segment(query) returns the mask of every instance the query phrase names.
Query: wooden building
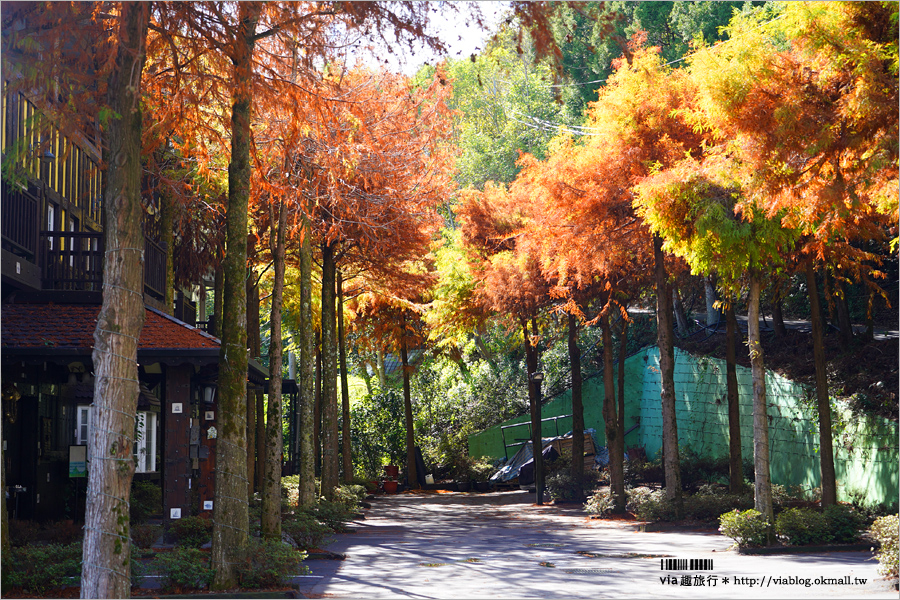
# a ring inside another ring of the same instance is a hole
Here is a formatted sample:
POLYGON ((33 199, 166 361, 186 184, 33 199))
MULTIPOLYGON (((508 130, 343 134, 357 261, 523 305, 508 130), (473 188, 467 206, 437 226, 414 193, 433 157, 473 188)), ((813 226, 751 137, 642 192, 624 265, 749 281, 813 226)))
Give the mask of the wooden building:
MULTIPOLYGON (((90 468, 90 456, 86 456, 93 391, 92 362, 93 333, 102 300, 102 280, 104 253, 102 188, 103 179, 97 142, 86 136, 63 137, 24 94, 8 94, 4 80, 1 142, 3 169, 0 211, 2 230, 0 249, 0 328, 3 457, 10 517, 24 519, 83 518, 84 468, 90 468)), ((193 308, 182 301, 178 319, 167 315, 176 308, 164 306, 166 250, 159 240, 157 215, 149 209, 144 217, 144 297, 146 316, 138 351, 141 390, 136 428, 136 478, 159 482, 164 492, 160 512, 168 519, 212 509, 216 430, 216 387, 220 340, 193 326, 193 308)), ((251 360, 247 386, 263 388, 267 373, 263 367, 251 360)))

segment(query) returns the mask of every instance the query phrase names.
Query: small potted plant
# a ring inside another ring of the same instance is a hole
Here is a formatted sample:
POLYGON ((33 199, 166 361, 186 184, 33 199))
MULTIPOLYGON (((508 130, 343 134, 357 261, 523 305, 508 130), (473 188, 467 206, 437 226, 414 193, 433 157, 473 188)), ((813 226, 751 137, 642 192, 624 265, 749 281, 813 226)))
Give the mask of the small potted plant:
POLYGON ((474 484, 476 491, 481 492, 486 492, 490 490, 490 484, 489 480, 495 469, 489 462, 482 460, 475 460, 470 467, 470 476, 474 484))
POLYGON ((451 470, 451 474, 456 483, 457 491, 463 492, 467 492, 471 489, 472 475, 472 467, 475 462, 473 458, 467 455, 462 455, 457 457, 451 470))

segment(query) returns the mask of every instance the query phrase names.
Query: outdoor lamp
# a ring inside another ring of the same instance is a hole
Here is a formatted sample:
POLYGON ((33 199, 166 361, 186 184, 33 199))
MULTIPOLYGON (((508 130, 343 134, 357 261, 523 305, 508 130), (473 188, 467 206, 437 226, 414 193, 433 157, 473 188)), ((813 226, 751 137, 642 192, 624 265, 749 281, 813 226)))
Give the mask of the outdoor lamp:
POLYGON ((202 389, 203 391, 203 399, 206 404, 212 404, 214 401, 216 389, 217 387, 215 383, 204 385, 202 389))

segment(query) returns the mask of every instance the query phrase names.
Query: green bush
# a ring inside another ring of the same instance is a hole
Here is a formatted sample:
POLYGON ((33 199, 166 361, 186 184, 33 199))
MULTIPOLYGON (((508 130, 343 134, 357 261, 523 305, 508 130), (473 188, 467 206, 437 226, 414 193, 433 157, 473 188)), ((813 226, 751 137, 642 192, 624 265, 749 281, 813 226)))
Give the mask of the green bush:
POLYGON ((312 515, 303 511, 298 511, 283 515, 282 529, 291 536, 294 541, 303 549, 308 550, 322 548, 325 541, 333 532, 331 528, 320 522, 312 515))
POLYGON ((130 503, 130 512, 131 524, 137 524, 144 523, 148 518, 161 512, 162 510, 162 492, 161 488, 158 484, 148 481, 134 481, 132 487, 130 503))
POLYGON ((877 518, 868 531, 880 544, 880 548, 875 556, 879 563, 879 573, 886 577, 898 579, 898 571, 900 571, 900 560, 898 560, 898 526, 900 526, 900 518, 897 514, 877 518))
POLYGON ((171 552, 158 553, 155 558, 154 564, 157 574, 161 576, 160 582, 164 590, 169 591, 177 589, 186 590, 199 590, 208 588, 212 581, 215 570, 208 565, 209 554, 197 548, 176 548, 171 552))
POLYGON ((284 584, 285 580, 295 575, 300 575, 308 573, 308 569, 304 565, 301 569, 299 564, 307 557, 305 552, 296 550, 280 541, 251 538, 247 547, 239 553, 238 563, 235 567, 240 587, 248 589, 276 587, 284 584))
POLYGON ((838 543, 851 543, 858 540, 864 521, 864 517, 857 512, 853 507, 841 504, 837 504, 826 507, 823 512, 827 527, 832 537, 832 541, 838 543))
POLYGON ((597 490, 587 501, 584 505, 585 510, 590 514, 596 516, 602 516, 611 511, 614 505, 612 499, 609 488, 601 490, 597 490))
POLYGON ((727 493, 727 490, 714 489, 710 486, 702 486, 698 492, 684 499, 684 519, 706 522, 716 522, 720 515, 730 510, 737 509, 747 509, 753 507, 753 499, 751 494, 737 495, 727 493))
POLYGON ((162 532, 162 527, 157 525, 142 524, 144 525, 133 525, 131 528, 131 538, 133 542, 138 548, 145 549, 149 549, 159 537, 162 532))
POLYGON ((40 535, 40 539, 51 544, 68 545, 82 541, 84 536, 84 531, 82 526, 68 521, 53 521, 44 523, 40 535))
POLYGON ((353 513, 347 510, 345 505, 340 502, 334 501, 328 501, 323 499, 318 502, 316 506, 311 509, 311 514, 319 521, 328 527, 333 531, 339 533, 347 530, 345 524, 353 519, 353 513))
POLYGON ((755 546, 763 546, 767 544, 767 532, 769 525, 763 514, 751 508, 742 512, 735 509, 720 516, 720 524, 719 531, 726 536, 734 539, 738 546, 744 547, 755 546))
POLYGON ((664 490, 654 490, 644 487, 639 487, 626 491, 628 501, 626 509, 635 514, 638 519, 645 521, 671 521, 676 519, 675 507, 666 499, 664 490))
POLYGON ((348 512, 355 513, 359 508, 359 503, 365 499, 367 492, 364 486, 349 484, 344 484, 335 488, 335 501, 343 505, 348 512))
POLYGON ((5 595, 13 588, 20 588, 22 592, 36 596, 44 596, 51 590, 71 585, 78 585, 81 573, 82 546, 80 542, 67 545, 50 544, 26 546, 19 548, 12 548, 2 556, 2 590, 5 595))
POLYGON ((41 528, 39 523, 29 520, 24 520, 10 519, 8 522, 9 527, 10 541, 13 546, 24 546, 32 542, 40 537, 40 532, 41 528))
POLYGON ((783 511, 776 517, 775 528, 776 534, 789 545, 796 546, 828 543, 833 539, 828 527, 827 520, 823 514, 813 509, 807 508, 792 508, 783 511))
POLYGON ((197 516, 189 516, 184 518, 172 521, 170 527, 173 534, 179 545, 188 548, 199 548, 206 543, 211 541, 212 531, 212 524, 211 520, 197 516))
POLYGON ((598 472, 593 470, 584 471, 580 484, 568 469, 554 473, 547 478, 546 484, 548 492, 553 500, 570 501, 581 501, 584 497, 584 493, 592 493, 598 482, 598 472))

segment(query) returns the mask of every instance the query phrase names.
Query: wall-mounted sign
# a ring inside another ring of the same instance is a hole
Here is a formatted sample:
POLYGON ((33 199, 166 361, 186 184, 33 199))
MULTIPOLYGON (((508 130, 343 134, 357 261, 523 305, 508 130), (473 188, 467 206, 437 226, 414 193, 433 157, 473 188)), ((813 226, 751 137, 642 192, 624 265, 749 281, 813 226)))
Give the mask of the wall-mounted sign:
POLYGON ((208 439, 216 439, 217 437, 217 431, 215 427, 210 427, 207 431, 207 435, 208 439))
POLYGON ((170 519, 180 519, 181 517, 181 508, 171 508, 170 511, 170 519))
POLYGON ((183 407, 182 403, 173 403, 172 406, 172 413, 175 414, 181 414, 183 411, 183 407))
POLYGON ((205 418, 205 420, 209 421, 214 420, 214 411, 206 411, 204 412, 205 418))
POLYGON ((69 445, 69 478, 80 478, 87 477, 87 465, 86 454, 87 446, 81 445, 69 445))
POLYGON ((213 510, 213 501, 203 501, 203 510, 213 510))

